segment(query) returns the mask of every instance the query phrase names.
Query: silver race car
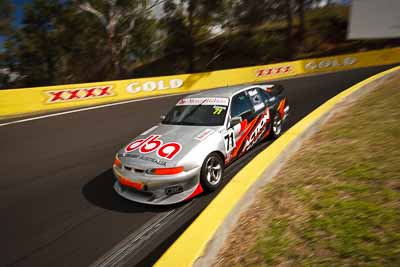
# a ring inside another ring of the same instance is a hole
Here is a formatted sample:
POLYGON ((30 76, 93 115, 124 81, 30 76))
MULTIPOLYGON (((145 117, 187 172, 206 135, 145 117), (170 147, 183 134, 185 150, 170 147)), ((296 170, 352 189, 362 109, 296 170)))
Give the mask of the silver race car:
POLYGON ((201 193, 205 190, 212 191, 220 187, 223 177, 224 167, 248 151, 259 142, 268 137, 276 138, 281 134, 282 124, 288 115, 289 105, 280 85, 262 85, 240 86, 222 88, 203 92, 184 97, 171 109, 167 115, 161 117, 161 123, 147 130, 124 147, 116 154, 113 169, 116 179, 114 187, 117 193, 123 197, 136 202, 159 205, 172 204, 188 200, 201 193))

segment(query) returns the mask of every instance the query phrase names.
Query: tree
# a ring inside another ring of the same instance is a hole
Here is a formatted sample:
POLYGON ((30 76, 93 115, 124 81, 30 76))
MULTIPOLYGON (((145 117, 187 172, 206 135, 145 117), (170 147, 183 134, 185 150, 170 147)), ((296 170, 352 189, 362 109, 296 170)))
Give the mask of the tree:
POLYGON ((300 40, 303 40, 304 36, 305 28, 305 16, 304 12, 305 6, 305 0, 297 0, 298 7, 299 21, 299 29, 298 36, 300 40))
POLYGON ((14 34, 12 43, 16 54, 16 64, 17 70, 24 78, 22 81, 24 86, 37 86, 55 83, 56 64, 59 57, 59 48, 56 36, 56 24, 57 18, 64 6, 56 0, 35 0, 30 4, 25 6, 23 24, 19 31, 14 34))
POLYGON ((217 16, 221 13, 223 5, 223 0, 182 0, 178 1, 170 0, 165 2, 164 7, 165 17, 163 18, 164 26, 167 31, 166 53, 168 54, 172 52, 170 49, 177 51, 182 51, 186 59, 186 71, 191 73, 196 71, 195 63, 196 47, 196 43, 197 43, 207 38, 211 27, 217 23, 221 23, 221 19, 217 16))
POLYGON ((13 17, 12 16, 14 8, 10 0, 0 0, 0 35, 9 35, 12 30, 12 21, 13 17))
POLYGON ((9 56, 7 52, 6 38, 10 36, 12 32, 12 22, 13 6, 9 0, 0 0, 0 58, 0 87, 7 85, 9 78, 9 74, 10 70, 8 62, 9 56))
POLYGON ((293 55, 293 41, 292 37, 293 33, 293 22, 292 9, 292 5, 291 1, 293 0, 285 0, 284 6, 285 6, 286 19, 287 27, 286 39, 287 57, 289 59, 291 59, 293 55))
POLYGON ((270 4, 271 6, 272 1, 268 0, 261 0, 257 1, 249 0, 242 0, 237 4, 235 8, 235 12, 237 19, 238 24, 246 26, 251 29, 255 27, 259 26, 270 19, 271 15, 270 4))
POLYGON ((189 31, 185 21, 185 17, 183 13, 183 9, 173 0, 168 0, 170 1, 166 1, 163 7, 164 9, 164 16, 162 20, 162 24, 166 32, 166 39, 164 49, 164 55, 168 57, 177 53, 185 54, 185 51, 189 50, 191 45, 191 40, 189 31))
POLYGON ((119 78, 125 74, 125 70, 123 64, 123 57, 127 55, 127 49, 129 48, 132 37, 138 30, 143 30, 143 27, 139 27, 140 23, 142 25, 153 23, 150 14, 152 8, 165 1, 159 0, 154 1, 150 6, 147 0, 112 0, 90 1, 84 1, 76 0, 77 8, 81 11, 93 15, 104 31, 106 40, 105 44, 110 55, 110 59, 114 68, 114 77, 119 78))

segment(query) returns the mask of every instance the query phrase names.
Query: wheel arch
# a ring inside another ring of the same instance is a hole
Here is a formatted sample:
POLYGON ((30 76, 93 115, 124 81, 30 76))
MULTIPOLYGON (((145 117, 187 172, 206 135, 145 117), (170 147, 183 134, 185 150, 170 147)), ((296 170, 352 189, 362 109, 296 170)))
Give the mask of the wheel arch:
POLYGON ((224 163, 225 166, 225 161, 226 157, 225 156, 221 151, 217 150, 210 152, 207 156, 213 153, 215 153, 219 155, 224 163))

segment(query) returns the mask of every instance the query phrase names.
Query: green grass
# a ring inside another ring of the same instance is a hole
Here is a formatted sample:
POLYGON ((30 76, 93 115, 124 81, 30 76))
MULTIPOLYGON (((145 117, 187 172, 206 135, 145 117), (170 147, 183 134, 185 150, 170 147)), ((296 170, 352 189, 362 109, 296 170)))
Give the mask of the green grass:
MULTIPOLYGON (((222 254, 221 265, 250 266, 400 266, 400 76, 397 77, 363 98, 355 105, 330 120, 323 129, 304 144, 299 151, 265 189, 259 197, 257 206, 262 207, 259 223, 244 226, 257 228, 256 235, 240 240, 247 246, 227 247, 222 254), (234 257, 225 251, 237 251, 234 257)), ((250 211, 253 215, 260 213, 253 207, 250 211)), ((247 218, 252 215, 247 214, 241 221, 247 218)))

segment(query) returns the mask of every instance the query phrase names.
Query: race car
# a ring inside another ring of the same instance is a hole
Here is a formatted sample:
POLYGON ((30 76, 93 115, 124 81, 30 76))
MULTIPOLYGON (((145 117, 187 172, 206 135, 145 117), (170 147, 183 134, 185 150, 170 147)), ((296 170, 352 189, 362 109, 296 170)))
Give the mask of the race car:
POLYGON ((282 133, 282 125, 289 113, 289 105, 282 86, 272 84, 266 85, 260 85, 226 87, 203 92, 183 97, 165 116, 161 116, 161 123, 145 131, 126 145, 116 154, 113 166, 113 171, 116 178, 114 185, 115 191, 124 198, 141 203, 157 205, 167 205, 189 200, 205 191, 212 191, 218 188, 222 183, 224 168, 242 155, 246 153, 259 142, 268 137, 276 138, 282 133))

